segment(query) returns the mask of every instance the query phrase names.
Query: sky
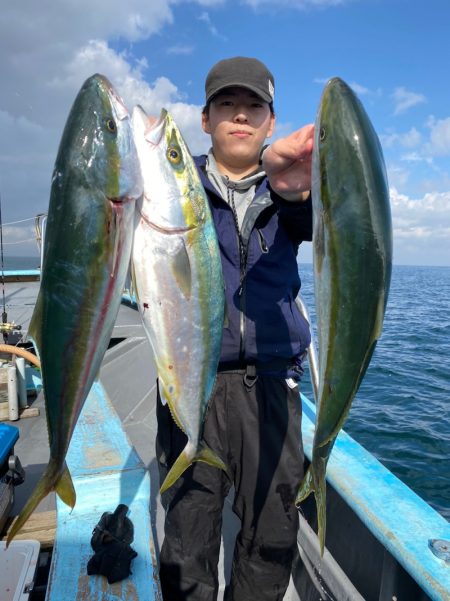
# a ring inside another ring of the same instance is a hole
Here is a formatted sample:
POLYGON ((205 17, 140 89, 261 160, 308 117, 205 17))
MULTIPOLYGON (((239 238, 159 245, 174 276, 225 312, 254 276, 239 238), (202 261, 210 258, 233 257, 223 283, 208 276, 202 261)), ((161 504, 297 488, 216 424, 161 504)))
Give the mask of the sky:
MULTIPOLYGON (((34 215, 47 211, 53 166, 64 126, 73 100, 85 79, 97 72, 107 76, 130 109, 140 103, 150 115, 158 115, 162 107, 172 112, 193 154, 207 152, 210 138, 201 131, 200 116, 204 100, 204 80, 209 69, 218 60, 238 55, 256 57, 265 62, 275 77, 276 139, 314 121, 323 88, 329 77, 338 76, 352 86, 362 102, 382 143, 388 173, 394 232, 394 264, 450 266, 450 79, 447 72, 450 53, 450 1, 430 0, 426 3, 407 0, 162 0, 23 0, 2 5, 0 30, 0 192, 5 256, 38 254, 34 231, 34 215)), ((301 248, 300 259, 311 263, 313 245, 306 243, 301 248)))

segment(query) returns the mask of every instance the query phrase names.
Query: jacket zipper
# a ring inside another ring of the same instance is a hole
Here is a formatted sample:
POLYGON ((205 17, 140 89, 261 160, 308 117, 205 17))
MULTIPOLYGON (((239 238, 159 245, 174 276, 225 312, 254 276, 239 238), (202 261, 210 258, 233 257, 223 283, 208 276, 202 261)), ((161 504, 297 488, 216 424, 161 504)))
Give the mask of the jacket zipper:
POLYGON ((258 237, 259 235, 259 240, 261 251, 265 254, 267 254, 269 251, 267 244, 263 235, 260 229, 257 229, 258 237))
POLYGON ((239 300, 240 324, 240 334, 239 357, 239 361, 243 363, 245 356, 245 315, 244 311, 245 307, 245 281, 247 260, 248 248, 248 244, 245 244, 241 234, 234 199, 234 189, 228 185, 229 183, 229 178, 227 178, 227 189, 228 203, 232 211, 234 219, 236 231, 239 256, 240 272, 240 278, 238 293, 239 300))

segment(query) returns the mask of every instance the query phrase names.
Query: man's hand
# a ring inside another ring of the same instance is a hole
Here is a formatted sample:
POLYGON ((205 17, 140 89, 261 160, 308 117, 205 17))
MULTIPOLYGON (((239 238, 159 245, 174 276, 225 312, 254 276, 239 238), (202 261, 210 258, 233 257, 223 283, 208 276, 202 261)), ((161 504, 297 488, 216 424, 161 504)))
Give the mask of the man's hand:
POLYGON ((262 164, 270 183, 271 188, 279 195, 286 200, 293 201, 302 201, 308 198, 311 187, 311 170, 314 129, 314 125, 309 124, 286 137, 278 139, 265 150, 263 154, 262 164))

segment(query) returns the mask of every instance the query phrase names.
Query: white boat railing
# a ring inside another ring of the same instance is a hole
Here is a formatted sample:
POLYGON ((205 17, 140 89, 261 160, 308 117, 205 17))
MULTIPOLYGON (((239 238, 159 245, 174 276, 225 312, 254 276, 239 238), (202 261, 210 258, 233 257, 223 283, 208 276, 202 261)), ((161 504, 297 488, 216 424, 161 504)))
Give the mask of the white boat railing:
POLYGON ((47 213, 41 213, 36 215, 35 219, 35 223, 36 241, 37 242, 40 254, 40 267, 41 275, 43 270, 43 254, 45 235, 46 226, 47 220, 47 213))

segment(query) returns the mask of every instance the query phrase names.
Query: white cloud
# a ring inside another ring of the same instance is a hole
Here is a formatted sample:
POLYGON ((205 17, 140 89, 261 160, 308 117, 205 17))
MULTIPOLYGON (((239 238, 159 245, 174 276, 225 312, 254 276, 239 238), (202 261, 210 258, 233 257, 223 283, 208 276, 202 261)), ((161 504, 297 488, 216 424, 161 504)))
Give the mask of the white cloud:
POLYGON ((356 94, 361 95, 366 95, 371 93, 369 89, 364 86, 361 85, 356 82, 350 82, 349 85, 355 92, 356 94))
MULTIPOLYGON (((131 55, 131 51, 118 53, 109 46, 107 40, 122 38, 132 43, 160 32, 163 27, 173 21, 172 7, 176 0, 130 0, 126 3, 115 0, 101 0, 97 2, 60 0, 57 4, 50 0, 25 0, 3 6, 0 24, 0 77, 3 92, 0 96, 0 130, 2 134, 2 146, 0 150, 0 184, 4 222, 33 216, 47 210, 51 176, 61 134, 71 105, 84 80, 96 72, 106 74, 130 108, 136 103, 142 104, 150 114, 158 114, 163 106, 176 114, 180 128, 193 152, 205 151, 208 147, 208 139, 200 128, 200 106, 183 103, 183 96, 174 84, 162 74, 149 84, 145 79, 149 58, 131 55)), ((7 244, 25 239, 32 235, 32 226, 18 224, 3 232, 8 234, 7 244)), ((198 5, 211 6, 218 3, 212 0, 194 0, 198 5)))
POLYGON ((450 192, 440 193, 433 192, 426 194, 420 199, 413 199, 404 194, 399 193, 396 189, 392 188, 390 193, 393 210, 393 215, 394 221, 397 216, 408 216, 408 221, 410 225, 421 225, 428 226, 438 224, 444 224, 450 227, 450 192))
MULTIPOLYGON (((2 7, 2 18, 0 22, 0 42, 2 94, 0 100, 0 108, 14 115, 26 115, 32 122, 51 123, 53 117, 60 117, 60 110, 54 113, 53 106, 62 106, 62 99, 54 96, 55 90, 47 88, 50 81, 64 74, 65 66, 73 59, 76 52, 91 40, 103 40, 121 37, 131 41, 142 39, 157 32, 173 19, 169 0, 130 0, 126 3, 115 0, 100 0, 94 3, 84 0, 74 3, 66 0, 55 3, 50 0, 25 0, 18 3, 9 3, 2 7)), ((82 83, 81 79, 69 92, 73 95, 82 83)), ((68 107, 63 105, 62 110, 66 111, 68 107)))
POLYGON ((51 0, 40 0, 39 4, 31 0, 23 0, 19 3, 8 3, 2 7, 2 20, 0 25, 1 45, 17 54, 34 53, 38 47, 52 45, 61 47, 82 44, 86 39, 99 37, 100 38, 123 37, 131 41, 144 39, 159 31, 164 24, 173 20, 169 0, 129 0, 125 3, 114 0, 97 0, 94 4, 89 0, 79 0, 75 2, 61 0, 56 4, 51 0))
POLYGON ((428 156, 426 156, 418 152, 410 152, 401 156, 401 160, 406 162, 415 163, 424 162, 431 166, 433 163, 433 158, 428 156))
POLYGON ((332 77, 317 77, 312 81, 315 83, 325 86, 327 83, 331 78, 332 77))
POLYGON ((390 132, 380 136, 381 143, 386 152, 389 176, 389 180, 394 187, 405 192, 409 183, 414 186, 414 193, 434 191, 444 192, 450 189, 450 175, 447 157, 450 156, 450 118, 438 120, 431 115, 426 122, 426 130, 420 132, 415 126, 405 133, 390 132), (389 166, 389 161, 395 157, 395 163, 389 166), (407 151, 399 153, 399 149, 403 149, 407 151))
POLYGON ((426 102, 426 97, 422 94, 417 93, 410 91, 403 87, 397 87, 392 95, 393 100, 394 98, 395 106, 394 115, 400 114, 406 111, 410 108, 418 104, 426 102))
POLYGON ((380 140, 383 146, 387 148, 399 145, 405 148, 414 148, 420 145, 422 141, 422 136, 420 132, 413 126, 408 132, 401 134, 395 133, 380 135, 380 140))
POLYGON ((194 46, 190 45, 183 45, 180 44, 169 47, 167 50, 168 55, 169 54, 180 55, 187 55, 192 54, 194 50, 194 46))
POLYGON ((410 175, 410 171, 402 166, 396 165, 392 165, 388 163, 387 166, 388 180, 391 186, 397 188, 404 188, 408 182, 410 175))
POLYGON ((189 2, 199 4, 200 6, 209 7, 215 7, 220 6, 225 4, 225 0, 171 0, 172 5, 173 4, 179 4, 185 2, 189 2))
MULTIPOLYGON (((0 127, 3 142, 0 157, 0 188, 2 195, 2 216, 4 222, 30 217, 43 210, 46 206, 53 163, 55 158, 60 132, 50 129, 21 116, 15 117, 4 111, 0 111, 0 127)), ((24 226, 17 225, 19 230, 24 226)))
POLYGON ((140 61, 133 66, 128 60, 126 55, 117 53, 109 47, 105 41, 97 40, 92 40, 85 46, 77 50, 72 60, 66 65, 63 73, 50 82, 49 87, 55 90, 69 90, 73 88, 78 88, 78 82, 84 80, 96 71, 105 74, 123 98, 127 106, 131 108, 136 104, 142 104, 150 112, 158 112, 162 107, 179 100, 179 94, 176 86, 165 77, 159 77, 150 86, 144 78, 144 73, 147 63, 140 61))
POLYGON ((36 234, 33 222, 26 225, 24 224, 20 224, 9 226, 7 225, 3 227, 3 244, 5 248, 5 255, 11 255, 13 256, 18 254, 17 249, 21 250, 23 254, 34 255, 38 253, 38 246, 36 240, 36 234))
POLYGON ((189 105, 182 103, 173 103, 168 105, 168 109, 172 114, 189 147, 192 154, 203 154, 207 152, 210 146, 210 137, 204 133, 201 127, 201 107, 193 105, 189 105))
POLYGON ((285 6, 291 8, 303 10, 312 9, 316 8, 320 9, 347 4, 350 0, 279 0, 275 3, 271 0, 244 0, 244 3, 254 8, 268 7, 273 9, 285 6))
POLYGON ((198 18, 201 21, 205 23, 210 33, 214 36, 224 41, 227 39, 224 35, 219 32, 219 31, 213 23, 208 12, 202 12, 198 18))
POLYGON ((433 117, 430 117, 427 124, 430 129, 430 139, 427 148, 428 152, 436 156, 445 156, 450 155, 450 117, 445 119, 437 120, 433 117))
POLYGON ((450 172, 447 165, 447 170, 436 169, 434 165, 432 176, 431 178, 429 173, 424 174, 424 177, 418 181, 415 187, 417 192, 422 192, 426 193, 432 190, 436 192, 444 193, 450 189, 450 172))
MULTIPOLYGON (((368 95, 372 96, 381 94, 379 90, 375 91, 375 92, 364 86, 354 81, 350 82, 346 82, 353 90, 358 96, 368 95)), ((312 81, 319 84, 324 85, 332 78, 328 77, 326 78, 316 78, 312 81)))
POLYGON ((390 192, 393 222, 394 238, 394 261, 398 264, 424 264, 424 258, 429 265, 450 265, 450 192, 425 194, 421 199, 413 199, 392 188, 390 192))

